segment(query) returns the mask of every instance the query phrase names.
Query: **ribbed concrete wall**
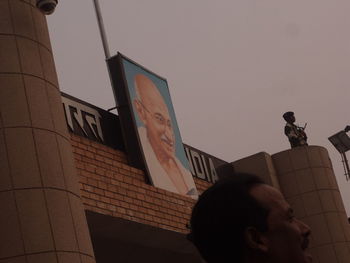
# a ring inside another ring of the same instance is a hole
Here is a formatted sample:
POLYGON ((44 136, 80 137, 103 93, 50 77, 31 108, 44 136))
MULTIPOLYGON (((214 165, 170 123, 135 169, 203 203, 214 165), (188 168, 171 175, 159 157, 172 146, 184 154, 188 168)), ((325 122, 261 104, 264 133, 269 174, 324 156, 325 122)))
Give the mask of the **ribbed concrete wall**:
POLYGON ((280 188, 273 162, 271 156, 265 152, 261 152, 241 159, 231 163, 233 167, 235 172, 243 172, 248 173, 255 174, 263 178, 266 183, 280 190, 280 188))
POLYGON ((295 211, 295 215, 309 225, 312 229, 311 246, 311 250, 315 263, 346 263, 350 262, 350 226, 347 219, 344 207, 337 184, 330 159, 325 148, 317 146, 310 146, 308 147, 298 147, 272 155, 272 158, 282 192, 295 211))
POLYGON ((71 147, 64 116, 58 84, 45 17, 34 7, 35 0, 0 0, 0 190, 0 261, 9 263, 34 262, 56 263, 94 262, 91 243, 79 193, 71 147))

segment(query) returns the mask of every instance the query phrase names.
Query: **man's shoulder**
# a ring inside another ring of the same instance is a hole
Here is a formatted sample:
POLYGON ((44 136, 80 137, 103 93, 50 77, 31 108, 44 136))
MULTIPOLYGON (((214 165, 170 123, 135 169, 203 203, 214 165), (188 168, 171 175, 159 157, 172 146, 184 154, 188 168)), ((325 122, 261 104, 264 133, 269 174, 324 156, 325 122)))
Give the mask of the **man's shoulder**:
POLYGON ((290 132, 293 128, 293 126, 291 124, 287 123, 286 124, 284 128, 286 134, 290 132))
POLYGON ((288 123, 288 121, 285 125, 285 127, 291 127, 289 128, 295 127, 297 126, 291 123, 288 123))

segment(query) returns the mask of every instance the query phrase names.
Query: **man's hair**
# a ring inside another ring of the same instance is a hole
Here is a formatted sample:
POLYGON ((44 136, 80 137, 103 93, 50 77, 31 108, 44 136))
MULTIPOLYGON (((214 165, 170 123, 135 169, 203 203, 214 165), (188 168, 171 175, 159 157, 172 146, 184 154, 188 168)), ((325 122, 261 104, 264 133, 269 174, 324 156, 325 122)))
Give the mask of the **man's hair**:
POLYGON ((246 246, 244 234, 246 229, 251 226, 261 231, 267 231, 267 221, 268 211, 251 196, 249 192, 254 186, 266 183, 259 177, 251 174, 236 173, 217 182, 200 196, 192 211, 190 226, 191 231, 188 235, 188 239, 193 242, 202 256, 208 263, 237 262, 242 262, 246 250, 246 246))
POLYGON ((285 121, 288 121, 293 115, 294 117, 294 112, 290 111, 286 112, 285 112, 282 117, 283 117, 285 121))

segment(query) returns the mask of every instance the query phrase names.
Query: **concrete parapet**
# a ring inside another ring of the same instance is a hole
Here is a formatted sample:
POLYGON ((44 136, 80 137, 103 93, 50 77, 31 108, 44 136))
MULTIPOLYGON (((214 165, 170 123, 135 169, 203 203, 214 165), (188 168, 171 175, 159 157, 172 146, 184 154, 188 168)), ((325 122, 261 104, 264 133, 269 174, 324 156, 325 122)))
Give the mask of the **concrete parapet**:
POLYGON ((266 183, 279 189, 280 188, 279 183, 276 176, 276 172, 270 155, 265 152, 261 152, 241 159, 231 163, 233 167, 235 172, 242 172, 255 174, 262 177, 266 183))

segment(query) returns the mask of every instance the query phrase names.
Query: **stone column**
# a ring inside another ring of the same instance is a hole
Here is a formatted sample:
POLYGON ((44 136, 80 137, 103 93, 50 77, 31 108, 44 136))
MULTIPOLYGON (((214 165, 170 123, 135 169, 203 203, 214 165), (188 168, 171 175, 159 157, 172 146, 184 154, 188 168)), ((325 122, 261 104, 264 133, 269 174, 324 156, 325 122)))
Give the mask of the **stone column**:
POLYGON ((325 148, 317 146, 310 146, 308 147, 298 147, 272 155, 272 157, 279 181, 282 192, 295 211, 295 215, 309 225, 312 230, 312 234, 310 247, 314 258, 314 263, 343 263, 350 262, 350 226, 347 219, 342 199, 341 197, 328 153, 325 148))
POLYGON ((66 125, 45 16, 35 6, 35 0, 0 0, 0 208, 0 262, 15 263, 42 263, 58 263, 95 262, 86 220, 80 196, 69 136, 66 125))

